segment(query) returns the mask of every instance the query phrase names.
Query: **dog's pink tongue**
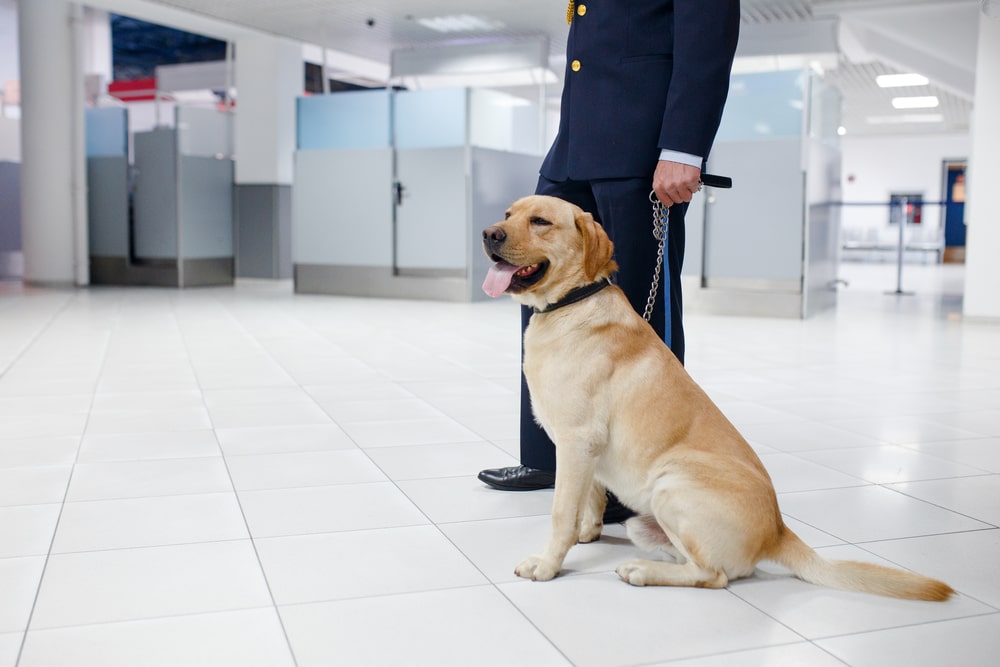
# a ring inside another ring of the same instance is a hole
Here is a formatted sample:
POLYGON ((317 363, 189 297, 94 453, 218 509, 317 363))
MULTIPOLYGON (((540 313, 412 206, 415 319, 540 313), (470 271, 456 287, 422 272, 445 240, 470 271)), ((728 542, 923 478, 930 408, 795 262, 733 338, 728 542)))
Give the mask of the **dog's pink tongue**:
POLYGON ((515 266, 504 261, 500 261, 490 268, 483 284, 482 288, 487 295, 494 298, 500 297, 510 285, 513 276, 521 267, 515 266))

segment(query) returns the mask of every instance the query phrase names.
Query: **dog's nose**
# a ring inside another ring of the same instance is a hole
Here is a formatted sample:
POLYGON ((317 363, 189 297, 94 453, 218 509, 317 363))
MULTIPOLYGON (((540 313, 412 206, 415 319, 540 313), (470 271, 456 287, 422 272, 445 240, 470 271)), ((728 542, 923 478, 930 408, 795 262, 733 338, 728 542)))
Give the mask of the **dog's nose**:
POLYGON ((486 228, 483 232, 483 241, 487 244, 494 245, 505 240, 506 236, 505 231, 500 227, 495 225, 486 228))

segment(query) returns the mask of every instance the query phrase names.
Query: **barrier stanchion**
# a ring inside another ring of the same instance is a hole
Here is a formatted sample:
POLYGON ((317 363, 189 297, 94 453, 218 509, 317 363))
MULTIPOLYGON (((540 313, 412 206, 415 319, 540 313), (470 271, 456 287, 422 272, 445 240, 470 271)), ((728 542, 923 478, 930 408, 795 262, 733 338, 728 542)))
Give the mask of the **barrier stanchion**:
MULTIPOLYGON (((939 253, 943 252, 943 243, 940 248, 932 244, 917 245, 907 248, 905 235, 908 222, 910 206, 928 207, 933 206, 944 207, 948 202, 916 200, 912 202, 906 197, 901 197, 898 201, 888 202, 829 202, 830 206, 847 207, 889 207, 891 223, 893 211, 899 206, 898 232, 896 247, 897 262, 896 281, 896 286, 894 290, 886 290, 886 294, 900 296, 911 295, 915 293, 903 289, 903 264, 907 250, 916 251, 922 251, 935 250, 939 253)), ((842 250, 889 250, 891 246, 860 244, 851 245, 845 242, 841 246, 842 250)), ((943 230, 943 219, 941 224, 943 230)))
POLYGON ((897 282, 896 289, 885 293, 892 294, 899 296, 906 295, 912 295, 914 292, 905 292, 902 288, 902 273, 905 250, 905 243, 904 238, 905 230, 908 220, 908 198, 902 197, 899 202, 900 209, 897 257, 897 282))

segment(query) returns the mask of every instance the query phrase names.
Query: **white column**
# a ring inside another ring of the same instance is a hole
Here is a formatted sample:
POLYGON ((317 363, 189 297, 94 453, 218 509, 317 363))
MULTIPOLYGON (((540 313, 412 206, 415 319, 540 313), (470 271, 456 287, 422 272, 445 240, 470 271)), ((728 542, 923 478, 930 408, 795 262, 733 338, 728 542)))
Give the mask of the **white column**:
POLYGON ((1000 319, 1000 244, 1000 199, 997 195, 996 183, 1000 183, 1000 86, 1000 20, 980 14, 974 108, 971 131, 972 146, 967 177, 968 181, 966 275, 963 311, 966 317, 1000 319))
POLYGON ((296 98, 302 94, 304 82, 304 66, 301 44, 275 37, 261 36, 238 39, 236 45, 236 76, 237 102, 235 124, 235 183, 243 184, 291 185, 293 176, 293 158, 295 147, 295 132, 296 98))
POLYGON ((85 7, 83 11, 81 60, 84 75, 98 77, 100 82, 100 89, 98 93, 104 94, 113 76, 112 38, 109 12, 103 10, 85 7))
POLYGON ((288 279, 292 277, 291 242, 291 189, 296 138, 296 98, 302 94, 304 83, 304 64, 301 45, 288 40, 267 36, 240 37, 236 43, 236 106, 234 139, 236 206, 236 274, 238 278, 288 279))
POLYGON ((66 285, 86 283, 87 269, 84 257, 78 262, 78 247, 86 247, 86 226, 78 224, 79 208, 77 202, 86 185, 79 182, 82 137, 77 136, 82 126, 82 78, 75 52, 73 22, 76 9, 63 0, 32 0, 18 3, 19 53, 21 87, 22 187, 22 237, 24 260, 24 281, 31 284, 66 285))

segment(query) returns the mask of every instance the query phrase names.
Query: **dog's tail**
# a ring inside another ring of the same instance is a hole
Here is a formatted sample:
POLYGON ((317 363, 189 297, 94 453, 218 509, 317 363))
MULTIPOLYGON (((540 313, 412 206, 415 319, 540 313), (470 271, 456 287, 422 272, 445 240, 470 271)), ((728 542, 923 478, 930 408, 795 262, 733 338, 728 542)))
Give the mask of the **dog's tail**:
POLYGON ((868 563, 853 561, 832 561, 822 558, 793 532, 786 527, 774 552, 770 553, 769 558, 787 567, 798 577, 807 582, 838 589, 865 592, 898 598, 933 601, 945 601, 956 592, 945 583, 919 574, 868 563))

